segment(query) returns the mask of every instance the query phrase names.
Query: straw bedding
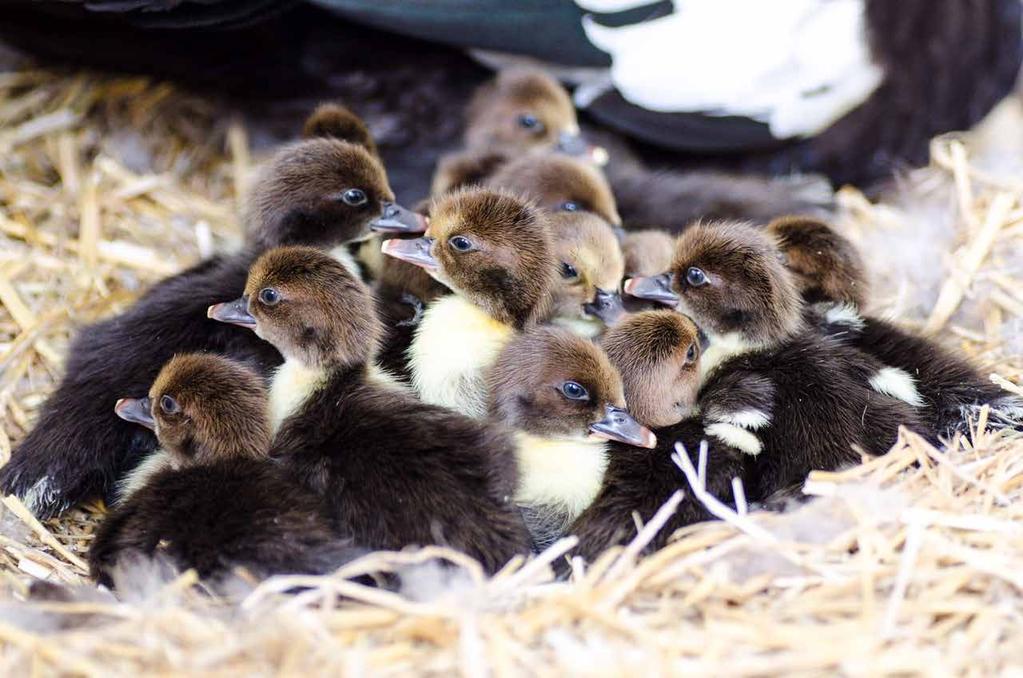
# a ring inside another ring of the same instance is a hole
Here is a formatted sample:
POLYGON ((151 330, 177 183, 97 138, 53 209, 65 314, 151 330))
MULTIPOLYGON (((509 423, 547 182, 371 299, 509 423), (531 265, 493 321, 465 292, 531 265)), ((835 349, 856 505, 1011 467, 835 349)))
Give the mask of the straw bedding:
MULTIPOLYGON (((546 564, 572 546, 563 540, 538 559, 513 563, 490 581, 456 554, 438 549, 366 556, 333 576, 275 579, 254 586, 240 573, 230 596, 213 596, 196 585, 194 577, 136 568, 123 572, 121 600, 90 586, 82 562, 103 507, 91 506, 39 525, 15 499, 5 498, 0 523, 0 674, 133 674, 140 671, 227 674, 399 673, 536 674, 574 673, 845 674, 887 673, 988 674, 1023 667, 1023 439, 986 432, 983 411, 971 432, 938 451, 907 432, 889 454, 842 472, 812 474, 805 491, 818 498, 781 515, 714 505, 723 521, 687 527, 666 549, 639 561, 632 556, 658 525, 650 523, 631 547, 613 551, 568 582, 555 582, 546 564), (350 580, 360 573, 404 571, 400 594, 366 587, 350 580), (70 599, 27 598, 32 577, 77 587, 70 599)), ((23 70, 0 75, 0 461, 4 462, 58 376, 70 332, 76 325, 122 309, 149 283, 208 252, 238 241, 238 202, 252 165, 246 128, 214 105, 144 80, 23 70)), ((873 204, 852 188, 840 192, 839 228, 860 242, 874 268, 878 306, 969 355, 1008 389, 1019 391, 1023 244, 1023 172, 1009 160, 1023 156, 988 152, 1023 136, 1018 101, 1011 101, 979 133, 935 140, 932 167, 910 174, 891 197, 873 204)), ((699 469, 691 469, 693 492, 699 493, 699 469)))

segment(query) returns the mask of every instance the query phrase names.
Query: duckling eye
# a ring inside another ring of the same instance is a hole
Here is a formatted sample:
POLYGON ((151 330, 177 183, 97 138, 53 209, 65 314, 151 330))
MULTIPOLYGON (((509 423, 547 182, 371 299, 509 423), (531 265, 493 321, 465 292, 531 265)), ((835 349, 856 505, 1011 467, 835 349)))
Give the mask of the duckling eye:
POLYGON ((577 202, 569 200, 564 202, 559 206, 562 211, 574 212, 579 211, 583 208, 577 202))
POLYGON ((588 391, 582 386, 576 382, 572 381, 567 381, 562 384, 561 389, 562 394, 568 399, 573 400, 580 401, 589 399, 588 391))
POLYGON ((560 267, 560 271, 562 278, 567 279, 573 279, 578 278, 579 274, 577 270, 574 266, 567 262, 562 262, 560 267))
POLYGON ((354 188, 350 188, 342 193, 341 200, 346 204, 354 207, 364 205, 368 200, 366 193, 360 189, 354 188))
POLYGON ((169 395, 163 395, 160 400, 160 407, 164 413, 172 415, 180 412, 180 405, 174 398, 169 395))
POLYGON ((544 127, 543 123, 533 114, 526 113, 519 116, 518 122, 521 127, 535 132, 539 132, 543 131, 544 127))
POLYGON ((697 347, 695 343, 690 345, 687 351, 686 358, 686 363, 691 364, 695 362, 698 356, 697 347))
POLYGON ((450 246, 455 250, 459 252, 469 252, 473 247, 472 242, 467 238, 463 236, 454 236, 449 241, 450 246))
POLYGON ((707 284, 708 280, 706 274, 702 269, 695 267, 689 267, 686 273, 686 280, 690 286, 697 287, 707 284))
POLYGON ((261 290, 258 295, 260 302, 268 306, 274 306, 281 300, 281 296, 278 290, 269 287, 261 290))

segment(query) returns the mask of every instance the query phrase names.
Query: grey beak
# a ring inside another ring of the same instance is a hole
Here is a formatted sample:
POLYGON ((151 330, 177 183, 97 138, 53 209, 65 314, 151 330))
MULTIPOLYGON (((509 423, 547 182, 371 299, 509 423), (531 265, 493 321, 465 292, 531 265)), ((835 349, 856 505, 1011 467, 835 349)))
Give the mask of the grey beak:
POLYGON ((220 303, 213 305, 208 308, 207 315, 211 319, 252 329, 256 328, 256 320, 248 311, 248 297, 244 296, 232 301, 220 303))
POLYGON ((385 254, 429 270, 435 270, 439 268, 439 262, 433 256, 430 250, 435 240, 431 237, 421 237, 413 239, 389 239, 382 242, 381 251, 385 254))
POLYGON ((610 326, 616 323, 625 314, 625 310, 621 296, 618 292, 610 292, 597 288, 594 298, 591 302, 583 304, 584 312, 601 320, 605 325, 610 326))
POLYGON ((625 282, 624 289, 626 293, 638 298, 654 301, 670 306, 676 306, 680 300, 679 296, 671 289, 671 273, 664 273, 656 276, 632 278, 625 282))
POLYGON ((710 344, 709 338, 706 334, 702 329, 698 327, 697 329, 698 335, 697 333, 701 354, 706 351, 710 344))
POLYGON ((390 233, 422 233, 426 231, 428 224, 427 218, 394 202, 383 202, 381 215, 370 223, 370 229, 377 232, 390 233))
POLYGON ((152 416, 151 409, 151 401, 149 397, 139 398, 140 399, 128 398, 119 399, 116 403, 114 410, 118 417, 126 421, 139 424, 155 431, 155 421, 152 416))

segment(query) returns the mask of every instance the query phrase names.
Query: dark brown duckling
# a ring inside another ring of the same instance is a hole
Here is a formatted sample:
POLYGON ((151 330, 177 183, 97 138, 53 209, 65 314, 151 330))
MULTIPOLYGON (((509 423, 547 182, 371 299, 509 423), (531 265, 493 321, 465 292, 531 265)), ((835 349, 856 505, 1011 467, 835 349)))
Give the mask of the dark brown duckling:
POLYGON ((1023 424, 1023 400, 987 380, 966 360, 932 340, 903 329, 892 322, 861 314, 868 292, 864 261, 856 247, 826 223, 808 218, 790 217, 772 222, 767 228, 777 236, 788 267, 796 272, 803 297, 813 305, 809 314, 811 321, 824 332, 874 357, 883 363, 904 370, 914 378, 923 404, 926 426, 937 436, 950 437, 957 431, 967 432, 967 421, 976 420, 983 405, 990 405, 988 420, 992 427, 1020 428, 1023 424))
POLYGON ((286 360, 273 377, 270 393, 271 425, 277 430, 271 454, 307 488, 327 501, 334 521, 359 544, 373 549, 399 549, 411 545, 444 544, 475 557, 492 573, 515 554, 529 551, 528 535, 512 500, 518 478, 514 444, 506 433, 445 409, 424 403, 374 372, 371 362, 382 330, 369 289, 334 259, 311 248, 282 248, 266 252, 254 263, 242 299, 210 307, 210 317, 250 328, 280 351, 286 360))
POLYGON ((548 220, 553 241, 554 253, 559 263, 560 277, 553 290, 552 322, 586 338, 598 336, 608 326, 618 321, 624 312, 620 290, 624 269, 624 261, 618 239, 609 224, 594 214, 587 212, 562 211, 550 214, 548 220))
POLYGON ((562 329, 536 328, 519 335, 507 345, 487 374, 490 418, 515 429, 520 475, 515 500, 522 508, 536 548, 543 549, 562 534, 565 529, 594 499, 601 487, 607 463, 609 440, 650 448, 657 442, 652 433, 637 422, 626 409, 621 379, 602 351, 595 345, 562 329))
POLYGON ((146 398, 118 400, 116 411, 123 420, 155 430, 161 447, 130 479, 123 503, 107 516, 89 550, 90 574, 102 583, 112 586, 111 572, 121 559, 162 555, 181 570, 194 568, 202 579, 217 583, 238 566, 259 577, 290 573, 326 573, 361 553, 333 529, 322 501, 302 488, 268 458, 271 437, 266 390, 260 376, 240 363, 212 354, 185 354, 174 357, 161 371, 146 398))
POLYGON ((694 466, 698 468, 700 444, 704 441, 709 444, 703 489, 727 505, 734 501, 732 478, 745 479, 745 467, 750 453, 760 451, 757 430, 769 421, 773 410, 773 390, 766 380, 724 384, 701 392, 699 362, 703 339, 692 320, 674 311, 644 311, 630 316, 608 331, 601 342, 609 358, 621 374, 630 411, 643 423, 653 427, 658 443, 653 451, 615 442, 609 449, 609 463, 600 493, 568 530, 580 540, 575 553, 591 561, 612 545, 629 543, 637 534, 636 515, 646 525, 676 491, 684 491, 682 502, 647 547, 647 551, 662 547, 679 527, 714 518, 693 492, 679 467, 672 459, 677 441, 682 443, 694 466))
MULTIPOLYGON (((241 252, 209 259, 156 284, 125 312, 82 329, 70 347, 64 378, 44 406, 35 425, 0 473, 0 491, 17 495, 41 518, 53 516, 78 503, 99 495, 109 499, 118 479, 157 447, 153 433, 118 420, 109 413, 114 401, 126 394, 146 392, 161 368, 175 353, 201 350, 227 355, 265 374, 282 360, 274 349, 246 332, 207 320, 204 313, 209 304, 234 296, 243 288, 249 266, 261 250, 276 244, 304 243, 330 250, 349 266, 356 267, 348 247, 370 236, 375 221, 385 217, 394 200, 383 166, 364 146, 366 136, 360 130, 351 142, 332 137, 308 139, 284 147, 264 166, 252 187, 245 217, 247 243, 241 252)), ((365 129, 352 114, 313 115, 319 129, 342 135, 346 129, 365 129)))
POLYGON ((549 318, 558 265, 553 249, 546 214, 510 194, 474 188, 445 196, 434 202, 427 236, 416 240, 386 240, 383 252, 425 268, 431 275, 455 293, 432 301, 417 328, 408 354, 413 387, 425 402, 441 405, 478 418, 486 414, 486 386, 483 374, 517 332, 549 318))
POLYGON ((626 292, 668 303, 690 316, 710 340, 701 360, 702 388, 713 388, 722 380, 739 378, 745 382, 768 381, 775 393, 773 418, 757 434, 763 448, 753 458, 751 498, 758 500, 801 485, 810 469, 835 469, 859 459, 854 447, 871 454, 884 454, 894 444, 899 424, 925 433, 920 416, 921 400, 912 377, 904 371, 891 367, 805 325, 798 286, 770 235, 749 225, 727 222, 712 224, 694 224, 678 237, 671 272, 652 278, 634 278, 626 283, 626 292))

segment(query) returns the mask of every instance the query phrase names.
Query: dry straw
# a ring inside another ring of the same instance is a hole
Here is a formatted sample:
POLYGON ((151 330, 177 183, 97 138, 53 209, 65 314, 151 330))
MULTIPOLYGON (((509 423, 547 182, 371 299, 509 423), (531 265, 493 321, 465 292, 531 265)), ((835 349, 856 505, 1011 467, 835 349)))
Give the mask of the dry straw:
MULTIPOLYGON (((548 564, 572 548, 568 538, 537 559, 515 562, 490 581, 461 556, 437 548, 401 554, 371 554, 330 577, 291 577, 238 587, 230 599, 203 591, 190 572, 121 601, 89 588, 82 562, 102 507, 80 509, 41 525, 15 499, 6 499, 0 545, 0 675, 182 673, 238 674, 403 673, 530 674, 862 674, 892 673, 987 674, 1023 669, 1023 441, 986 432, 983 411, 971 432, 938 451, 908 432, 889 454, 845 471, 812 474, 805 491, 819 498, 789 513, 773 516, 719 504, 712 509, 724 520, 685 528, 665 550, 636 558, 666 512, 641 530, 636 544, 611 551, 588 568, 576 562, 572 581, 554 581, 548 564), (357 574, 402 569, 430 561, 450 561, 451 569, 415 567, 414 586, 400 595, 354 583, 357 574), (30 577, 86 586, 66 602, 26 601, 30 577)), ((245 128, 212 105, 148 81, 26 71, 0 74, 0 453, 5 460, 55 382, 72 327, 125 307, 144 286, 215 248, 238 240, 237 198, 251 165, 245 128)), ((969 138, 936 139, 928 181, 954 199, 958 211, 953 249, 933 265, 946 268, 944 282, 919 326, 979 360, 1005 388, 1019 392, 1020 363, 1002 347, 1003 328, 1023 316, 1023 294, 1011 262, 1023 242, 1023 184, 972 165, 969 138), (987 299, 973 294, 980 277, 995 287, 987 299)), ((900 211, 847 189, 840 195, 843 228, 854 237, 900 226, 900 211)), ((692 486, 684 491, 698 497, 700 472, 682 455, 692 486)))

